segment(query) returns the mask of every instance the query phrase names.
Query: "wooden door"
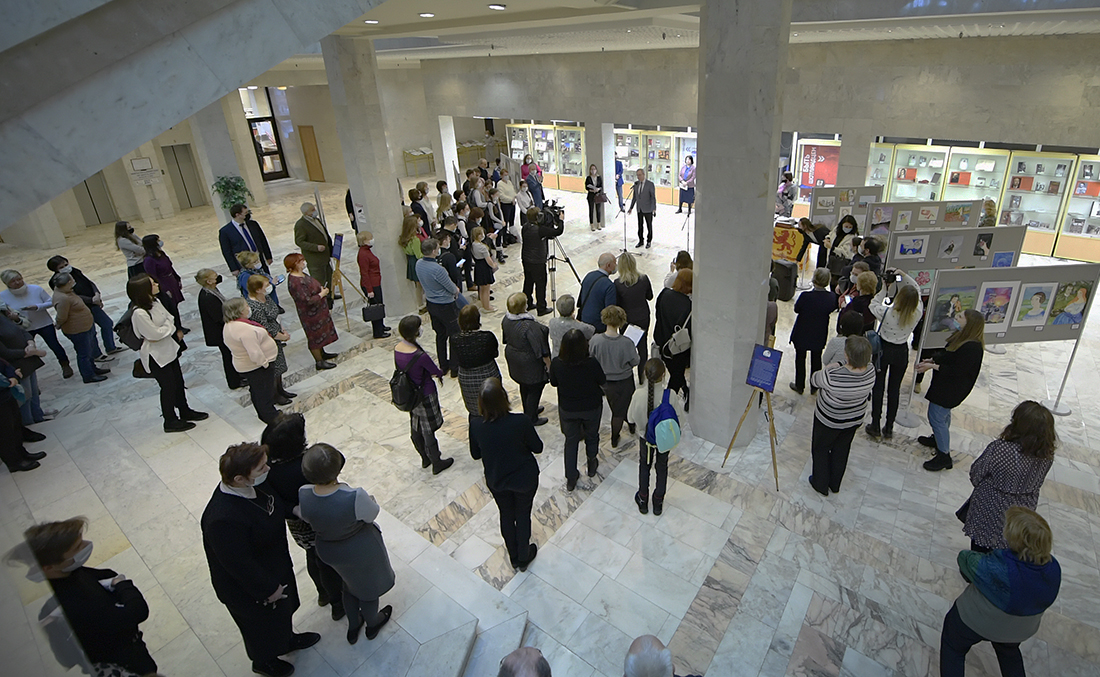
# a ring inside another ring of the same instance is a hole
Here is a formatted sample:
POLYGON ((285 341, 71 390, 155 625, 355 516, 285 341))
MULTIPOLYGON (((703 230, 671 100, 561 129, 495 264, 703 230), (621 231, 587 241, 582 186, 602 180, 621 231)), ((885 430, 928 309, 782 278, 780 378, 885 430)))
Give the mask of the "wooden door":
POLYGON ((325 182, 323 170, 320 158, 313 126, 303 126, 298 126, 299 138, 303 152, 309 180, 319 182, 325 182))

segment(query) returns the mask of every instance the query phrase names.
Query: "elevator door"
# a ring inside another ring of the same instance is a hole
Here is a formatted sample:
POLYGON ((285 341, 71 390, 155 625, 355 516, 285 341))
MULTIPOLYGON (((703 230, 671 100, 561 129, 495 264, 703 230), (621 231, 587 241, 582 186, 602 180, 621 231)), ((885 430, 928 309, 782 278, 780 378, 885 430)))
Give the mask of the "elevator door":
POLYGON ((166 169, 177 195, 181 210, 206 205, 205 194, 191 151, 190 145, 186 144, 163 146, 162 151, 165 159, 166 169))
POLYGON ((74 187, 73 191, 86 226, 98 225, 105 223, 113 223, 118 220, 117 213, 112 203, 105 179, 102 172, 97 172, 82 183, 74 187))

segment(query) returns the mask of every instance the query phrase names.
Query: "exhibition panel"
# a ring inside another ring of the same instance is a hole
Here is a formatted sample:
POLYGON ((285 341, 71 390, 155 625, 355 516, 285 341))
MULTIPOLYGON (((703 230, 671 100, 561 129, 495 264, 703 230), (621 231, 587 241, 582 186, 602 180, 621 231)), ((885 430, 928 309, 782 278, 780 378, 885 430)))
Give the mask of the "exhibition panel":
POLYGON ((515 160, 522 163, 525 155, 531 152, 530 131, 529 125, 522 125, 510 124, 506 126, 509 146, 510 157, 515 160))
POLYGON ((676 173, 678 168, 674 166, 672 155, 674 143, 674 134, 670 132, 644 132, 643 137, 643 148, 646 154, 645 161, 648 178, 654 183, 658 203, 673 204, 674 194, 676 186, 676 173))
POLYGON ((1068 194, 1068 185, 1074 174, 1077 156, 1070 154, 1058 154, 1029 151, 1013 151, 1009 163, 1009 176, 1000 201, 1001 212, 999 222, 1003 224, 1026 225, 1029 229, 1023 252, 1048 256, 1053 253, 1057 232, 1057 225, 1068 194))
POLYGON ((1023 225, 986 228, 951 228, 915 231, 897 231, 890 234, 889 244, 883 256, 886 268, 897 268, 909 274, 918 284, 922 295, 930 294, 937 271, 946 269, 995 268, 1008 268, 1017 264, 1026 229, 1023 225))
POLYGON ((531 125, 532 152, 530 151, 543 173, 543 182, 544 188, 555 189, 559 188, 558 179, 559 166, 556 145, 556 128, 551 125, 537 125, 531 125))
POLYGON ((893 202, 872 205, 869 210, 871 215, 870 234, 886 237, 892 232, 931 229, 967 227, 978 227, 983 213, 983 200, 955 202, 940 201, 934 202, 893 202))
POLYGON ((861 230, 865 224, 869 206, 881 202, 883 189, 881 186, 865 186, 863 187, 848 187, 814 188, 810 202, 810 220, 816 224, 824 225, 830 228, 835 227, 839 220, 848 215, 853 215, 861 230))

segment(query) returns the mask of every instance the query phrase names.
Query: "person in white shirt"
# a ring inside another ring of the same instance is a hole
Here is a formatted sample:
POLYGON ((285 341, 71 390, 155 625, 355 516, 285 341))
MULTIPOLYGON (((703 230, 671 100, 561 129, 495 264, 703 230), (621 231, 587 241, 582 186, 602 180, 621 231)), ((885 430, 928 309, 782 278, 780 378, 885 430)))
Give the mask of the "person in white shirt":
POLYGON ((866 426, 867 433, 874 438, 892 438, 893 425, 899 406, 901 384, 907 368, 909 353, 907 343, 923 313, 918 284, 907 274, 899 270, 891 270, 886 272, 884 285, 870 303, 870 310, 880 323, 878 332, 882 347, 872 397, 872 422, 866 426), (887 396, 887 407, 885 423, 880 429, 880 419, 884 390, 887 396))
POLYGON ((0 299, 12 309, 24 315, 29 321, 28 331, 34 336, 41 336, 47 345, 55 355, 61 367, 64 379, 72 377, 74 373, 65 350, 59 341, 53 319, 48 309, 53 307, 52 295, 38 285, 25 283, 20 272, 9 268, 0 273, 0 279, 7 288, 0 292, 0 299))
MULTIPOLYGON (((656 464, 656 482, 652 496, 654 515, 661 515, 667 482, 669 452, 661 453, 646 441, 647 427, 650 415, 663 401, 663 395, 668 386, 668 375, 664 363, 659 359, 649 359, 645 365, 645 384, 634 391, 627 412, 627 420, 632 432, 636 431, 639 437, 639 489, 634 498, 639 510, 643 515, 649 512, 649 484, 651 468, 656 464)), ((683 403, 679 395, 674 392, 670 394, 669 401, 677 415, 678 420, 682 422, 684 414, 683 403)))
POLYGON ((518 236, 518 229, 515 225, 516 202, 517 192, 516 186, 510 182, 510 175, 507 169, 502 168, 500 174, 500 180, 495 184, 495 188, 499 191, 500 205, 503 212, 504 220, 508 228, 508 232, 514 236, 518 236))
POLYGON ((207 419, 209 414, 191 409, 187 401, 183 376, 178 357, 182 350, 180 343, 183 333, 172 314, 168 312, 156 297, 160 290, 157 282, 147 275, 141 275, 128 280, 126 291, 133 305, 132 326, 135 334, 143 340, 140 352, 140 360, 144 369, 153 375, 160 387, 160 400, 165 432, 182 432, 196 427, 193 422, 207 419))

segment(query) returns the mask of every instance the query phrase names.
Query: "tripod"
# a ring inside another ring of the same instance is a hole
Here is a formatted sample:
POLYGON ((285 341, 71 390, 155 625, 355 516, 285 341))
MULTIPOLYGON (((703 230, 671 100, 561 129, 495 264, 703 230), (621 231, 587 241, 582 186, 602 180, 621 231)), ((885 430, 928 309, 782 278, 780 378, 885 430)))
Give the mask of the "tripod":
POLYGON ((572 263, 567 253, 556 237, 551 239, 552 245, 547 261, 550 281, 550 303, 556 313, 556 302, 557 298, 556 289, 556 275, 557 261, 564 261, 569 267, 578 283, 581 284, 581 279, 576 269, 572 263), (560 252, 560 258, 556 255, 560 252))

